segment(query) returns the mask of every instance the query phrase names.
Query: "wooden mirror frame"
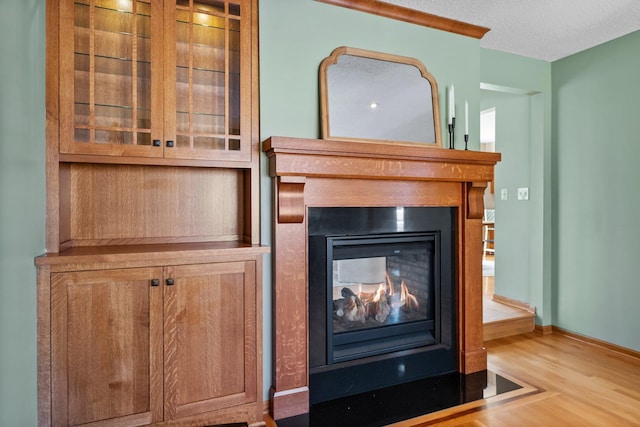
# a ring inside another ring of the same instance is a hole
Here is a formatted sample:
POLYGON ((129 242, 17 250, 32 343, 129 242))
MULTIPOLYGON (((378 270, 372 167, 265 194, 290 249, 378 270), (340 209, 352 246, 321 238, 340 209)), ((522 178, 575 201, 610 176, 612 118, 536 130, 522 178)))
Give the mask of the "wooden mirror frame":
POLYGON ((402 144, 422 144, 427 146, 441 148, 442 144, 440 115, 438 89, 437 82, 433 76, 427 69, 422 62, 414 58, 390 54, 343 46, 334 49, 330 55, 322 61, 319 70, 321 118, 321 124, 322 138, 330 140, 340 140, 374 142, 390 142, 402 144), (417 68, 424 79, 428 81, 431 87, 431 97, 433 117, 434 135, 434 141, 413 142, 393 139, 378 139, 360 138, 356 136, 346 136, 332 135, 330 130, 329 99, 327 76, 328 68, 332 65, 336 64, 342 55, 350 55, 370 59, 402 64, 413 66, 417 68))

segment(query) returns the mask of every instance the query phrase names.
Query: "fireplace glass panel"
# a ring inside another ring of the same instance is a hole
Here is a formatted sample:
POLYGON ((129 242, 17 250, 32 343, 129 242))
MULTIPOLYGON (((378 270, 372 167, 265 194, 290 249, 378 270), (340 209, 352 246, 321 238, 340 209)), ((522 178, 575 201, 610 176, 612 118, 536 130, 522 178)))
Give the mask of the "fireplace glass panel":
POLYGON ((349 331, 353 331, 409 322, 434 319, 432 303, 433 281, 431 275, 433 251, 433 242, 392 243, 376 244, 370 239, 363 245, 334 247, 332 266, 333 271, 331 288, 333 305, 332 316, 334 334, 349 331), (362 256, 351 259, 359 253, 373 253, 380 256, 362 256), (335 259, 341 257, 350 257, 346 259, 335 259))
POLYGON ((436 328, 435 249, 438 234, 412 234, 399 233, 387 235, 327 237, 327 276, 332 278, 327 290, 327 302, 328 360, 333 363, 434 344, 436 340, 436 328))

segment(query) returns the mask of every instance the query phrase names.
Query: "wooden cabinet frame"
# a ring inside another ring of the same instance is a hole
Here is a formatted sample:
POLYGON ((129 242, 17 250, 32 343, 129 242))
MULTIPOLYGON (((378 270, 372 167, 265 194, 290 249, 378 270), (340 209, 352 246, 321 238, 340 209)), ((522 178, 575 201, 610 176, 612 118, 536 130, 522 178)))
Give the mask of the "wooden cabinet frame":
MULTIPOLYGON (((89 351, 81 343, 67 342, 69 324, 79 324, 74 309, 83 314, 80 304, 67 294, 66 279, 96 277, 108 282, 151 270, 163 276, 199 271, 220 274, 235 291, 236 300, 227 306, 242 307, 243 339, 225 334, 224 327, 216 332, 236 353, 242 348, 242 361, 227 365, 229 379, 218 384, 214 397, 195 405, 172 392, 184 392, 184 371, 193 379, 193 371, 184 370, 168 344, 180 337, 171 331, 177 327, 166 314, 172 311, 166 304, 181 300, 181 293, 163 282, 149 290, 149 407, 134 414, 100 420, 99 425, 187 424, 200 425, 247 421, 253 425, 262 425, 262 258, 269 248, 260 247, 258 35, 258 0, 242 0, 225 3, 225 11, 209 13, 238 23, 241 90, 239 108, 234 113, 240 121, 240 148, 217 153, 178 147, 164 148, 165 141, 176 137, 176 100, 164 86, 175 84, 176 41, 172 35, 165 37, 165 20, 175 24, 176 4, 168 0, 138 0, 138 6, 151 8, 151 36, 152 114, 149 137, 163 141, 160 147, 116 144, 93 144, 92 148, 73 141, 76 124, 74 118, 75 46, 74 0, 47 0, 46 147, 47 210, 46 231, 46 254, 36 258, 38 305, 38 425, 66 425, 69 420, 68 373, 76 368, 80 378, 89 375, 77 366, 81 362, 66 354, 69 344, 85 352, 89 351)), ((225 138, 237 136, 228 127, 229 102, 225 100, 225 138)), ((224 85, 230 87, 228 59, 226 59, 224 85)), ((99 338, 104 341, 111 332, 106 328, 99 338)), ((132 114, 132 129, 137 129, 136 114, 132 114)), ((222 47, 228 58, 229 42, 222 47)), ((190 302, 197 309, 202 301, 190 302)), ((188 136, 193 141, 192 124, 188 136)), ((99 0, 86 0, 91 5, 99 0)))

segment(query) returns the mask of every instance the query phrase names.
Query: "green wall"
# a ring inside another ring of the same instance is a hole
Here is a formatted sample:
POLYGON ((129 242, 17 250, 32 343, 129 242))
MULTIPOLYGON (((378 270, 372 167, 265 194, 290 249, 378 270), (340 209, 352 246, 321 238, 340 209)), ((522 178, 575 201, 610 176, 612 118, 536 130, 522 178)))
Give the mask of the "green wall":
POLYGON ((638 271, 640 252, 640 228, 637 223, 640 206, 638 186, 640 182, 640 133, 638 129, 640 118, 640 83, 640 31, 553 63, 553 119, 554 157, 556 165, 554 222, 556 226, 555 251, 556 264, 553 317, 555 326, 640 351, 640 309, 640 282, 638 271))
POLYGON ((36 397, 36 297, 34 257, 44 252, 45 190, 45 143, 44 139, 45 113, 44 103, 45 11, 44 0, 3 0, 0 18, 0 138, 0 271, 2 275, 0 282, 0 426, 35 426, 37 422, 36 397))

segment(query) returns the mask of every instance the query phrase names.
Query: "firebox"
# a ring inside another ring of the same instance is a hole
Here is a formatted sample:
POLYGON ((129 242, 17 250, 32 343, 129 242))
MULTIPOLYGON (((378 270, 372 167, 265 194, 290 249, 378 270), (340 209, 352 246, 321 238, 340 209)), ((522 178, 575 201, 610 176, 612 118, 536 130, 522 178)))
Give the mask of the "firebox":
POLYGON ((424 345, 430 345, 436 342, 435 317, 437 296, 434 284, 437 273, 435 266, 439 264, 435 258, 434 246, 438 243, 440 233, 408 234, 343 237, 327 237, 327 275, 330 283, 327 287, 327 362, 332 363, 356 359, 424 345))
POLYGON ((456 371, 454 276, 454 227, 455 209, 435 207, 383 207, 337 208, 309 208, 308 216, 309 244, 309 335, 310 404, 415 380, 456 371))

